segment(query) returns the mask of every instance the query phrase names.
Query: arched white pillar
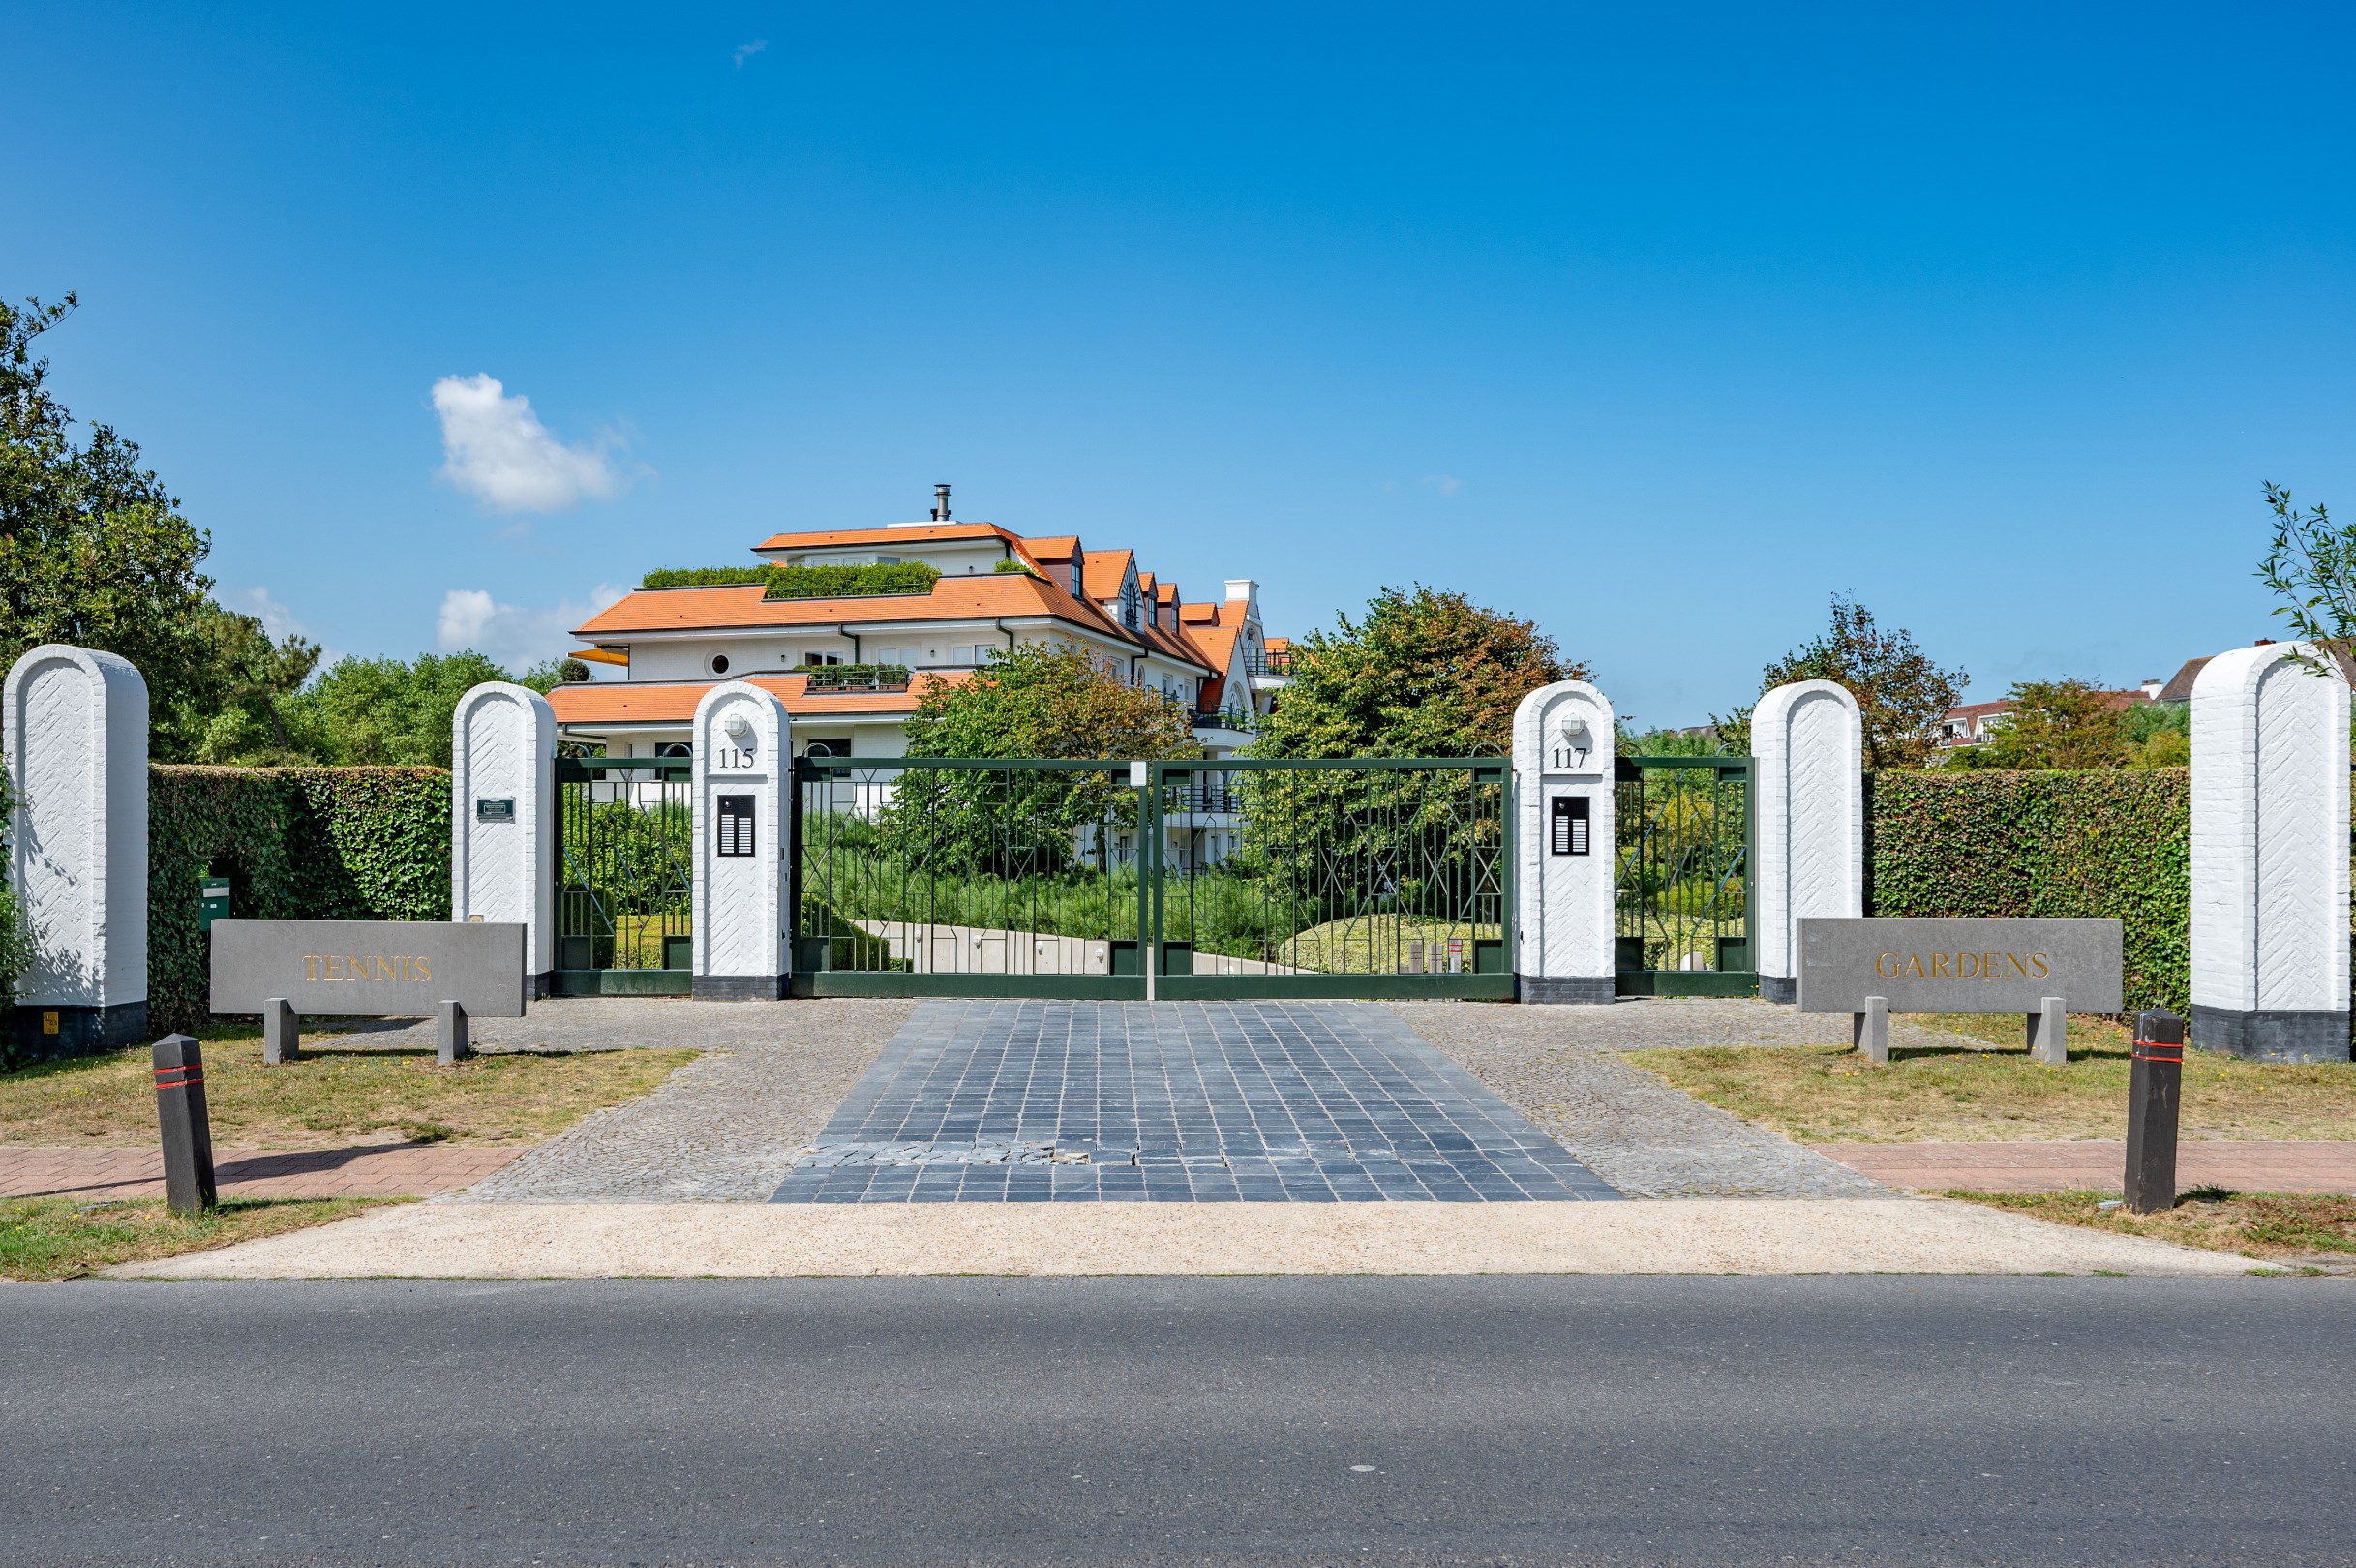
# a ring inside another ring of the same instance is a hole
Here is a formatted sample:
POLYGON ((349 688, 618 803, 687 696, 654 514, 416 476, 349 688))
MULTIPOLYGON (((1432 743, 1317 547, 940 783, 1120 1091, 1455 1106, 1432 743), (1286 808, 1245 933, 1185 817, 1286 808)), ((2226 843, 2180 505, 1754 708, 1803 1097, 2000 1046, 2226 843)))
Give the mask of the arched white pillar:
POLYGON ((2191 698, 2190 971, 2193 1042, 2267 1061, 2345 1061, 2349 1055, 2350 996, 2349 887, 2349 688, 2325 660, 2302 663, 2293 645, 2273 644, 2230 650, 2211 659, 2195 680, 2191 698))
POLYGON ((1752 715, 1753 802, 1757 855, 1750 881, 1760 994, 1767 1000, 1788 1004, 1797 1001, 1798 969, 1797 921, 1804 918, 1856 918, 1863 916, 1863 727, 1858 702, 1849 690, 1830 680, 1811 680, 1779 685, 1761 698, 1752 715))
POLYGON ((38 1058, 83 1054, 141 1040, 147 1034, 149 828, 148 811, 149 696, 140 672, 119 655, 64 645, 42 645, 23 653, 8 672, 0 711, 14 808, 10 838, 11 875, 31 947, 30 962, 18 980, 12 1027, 17 1049, 38 1058))
POLYGON ((785 842, 790 821, 785 792, 791 787, 790 720, 781 701, 747 681, 729 681, 710 687, 696 707, 693 733, 693 996, 712 1000, 771 1000, 784 996, 790 972, 792 912, 788 892, 792 847, 785 842))
POLYGON ((558 726, 551 705, 540 693, 505 681, 473 686, 461 700, 453 715, 451 909, 453 920, 523 923, 526 927, 526 995, 535 999, 549 994, 555 967, 555 895, 557 809, 554 776, 558 726))
POLYGON ((1517 996, 1523 1002, 1609 1003, 1615 996, 1614 925, 1616 716, 1608 697, 1586 681, 1556 682, 1528 694, 1518 707, 1512 734, 1517 825, 1517 996))

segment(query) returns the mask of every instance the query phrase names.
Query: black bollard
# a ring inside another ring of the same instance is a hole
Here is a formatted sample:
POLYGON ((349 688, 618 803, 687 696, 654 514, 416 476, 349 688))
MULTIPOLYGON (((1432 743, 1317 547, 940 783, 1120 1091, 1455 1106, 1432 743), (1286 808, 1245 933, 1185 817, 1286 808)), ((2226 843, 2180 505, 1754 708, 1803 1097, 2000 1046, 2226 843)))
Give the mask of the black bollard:
POLYGON ((2167 1010, 2155 1009, 2137 1015, 2131 1064, 2124 1196, 2127 1208, 2138 1214, 2170 1211, 2176 1201, 2176 1171, 2185 1022, 2167 1010))
POLYGON ((173 1213, 194 1214, 215 1205, 217 1194, 199 1044, 193 1037, 174 1033, 156 1041, 152 1050, 159 1113, 167 1205, 173 1213))

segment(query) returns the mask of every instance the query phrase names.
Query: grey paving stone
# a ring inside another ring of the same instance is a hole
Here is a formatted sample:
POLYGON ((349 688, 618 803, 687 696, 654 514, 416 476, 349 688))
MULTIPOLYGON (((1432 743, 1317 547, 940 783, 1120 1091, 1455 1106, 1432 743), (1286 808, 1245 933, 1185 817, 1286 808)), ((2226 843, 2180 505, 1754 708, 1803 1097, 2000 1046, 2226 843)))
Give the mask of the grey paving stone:
MULTIPOLYGON (((1891 1191, 1848 1167, 1700 1101, 1620 1058, 1635 1048, 1716 1045, 1768 1048, 1848 1042, 1848 1018, 1806 1014, 1757 1000, 1631 999, 1609 1006, 1549 1006, 1439 1002, 1388 1003, 1389 1010, 1616 1189, 1630 1197, 1889 1197, 1891 1191)), ((1948 1040, 1892 1018, 1893 1039, 1903 1028, 1921 1044, 1948 1040)))
POLYGON ((961 1201, 1093 1201, 1140 1192, 1148 1201, 1193 1201, 1202 1192, 1281 1201, 1610 1199, 1618 1194, 1380 1007, 1351 1003, 1101 1004, 1084 1002, 935 1001, 921 1006, 776 1191, 777 1202, 912 1201, 914 1184, 884 1180, 878 1172, 914 1165, 958 1169, 961 1201))

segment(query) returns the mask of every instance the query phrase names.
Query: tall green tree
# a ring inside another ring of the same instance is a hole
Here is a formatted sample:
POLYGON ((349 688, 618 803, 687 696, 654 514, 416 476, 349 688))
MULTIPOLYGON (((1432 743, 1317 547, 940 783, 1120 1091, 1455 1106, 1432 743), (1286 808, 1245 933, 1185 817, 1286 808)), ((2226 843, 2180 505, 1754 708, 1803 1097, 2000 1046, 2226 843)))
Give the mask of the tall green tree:
MULTIPOLYGON (((1836 594, 1832 597, 1830 623, 1826 633, 1765 668, 1760 695, 1782 684, 1810 679, 1827 679, 1845 686, 1858 702, 1868 768, 1922 767, 1934 758, 1939 718, 1957 703, 1970 678, 1962 668, 1942 669, 1920 648, 1907 629, 1883 630, 1868 608, 1836 594)), ((1749 752, 1752 705, 1711 721, 1731 752, 1749 752)))
MULTIPOLYGON (((140 668, 157 712, 169 712, 202 701, 216 628, 208 624, 210 580, 200 572, 210 539, 187 520, 156 475, 141 466, 139 447, 101 423, 76 441, 72 417, 46 387, 47 361, 35 355, 36 341, 69 316, 77 301, 71 292, 55 303, 0 304, 0 663, 43 642, 65 642, 117 652, 140 668)), ((163 755, 180 739, 167 731, 163 755)))
POLYGON ((2022 770, 2110 768, 2127 762, 2129 745, 2119 707, 2111 694, 2081 678, 2015 682, 2009 693, 2011 709, 1984 745, 1958 750, 1987 768, 2022 770))
POLYGON ((449 767, 452 759, 452 719, 459 700, 475 684, 513 678, 501 665, 482 654, 468 650, 445 655, 422 654, 415 659, 345 657, 328 669, 299 699, 324 761, 341 766, 392 765, 449 767))
POLYGON ((1475 605, 1462 593, 1420 586, 1382 588, 1358 619, 1343 614, 1332 630, 1314 630, 1291 644, 1291 678, 1251 749, 1254 755, 1314 758, 1375 756, 1446 757, 1510 753, 1513 711, 1527 693, 1552 681, 1588 677, 1587 665, 1564 658, 1557 645, 1533 622, 1475 605))
POLYGON ((316 670, 321 653, 317 645, 296 636, 274 641, 257 618, 206 603, 193 629, 202 656, 191 678, 167 704, 153 705, 151 749, 158 758, 248 766, 286 766, 325 761, 325 749, 315 712, 297 695, 316 670))

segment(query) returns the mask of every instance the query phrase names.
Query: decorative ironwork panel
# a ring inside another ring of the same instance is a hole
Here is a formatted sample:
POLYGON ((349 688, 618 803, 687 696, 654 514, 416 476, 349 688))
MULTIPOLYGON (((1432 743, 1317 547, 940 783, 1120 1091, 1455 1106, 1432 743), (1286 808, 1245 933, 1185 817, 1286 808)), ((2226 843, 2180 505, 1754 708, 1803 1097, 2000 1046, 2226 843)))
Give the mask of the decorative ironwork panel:
POLYGON ((683 759, 621 758, 559 758, 557 764, 559 817, 557 910, 558 970, 585 974, 594 971, 659 971, 682 974, 691 967, 692 820, 691 765, 683 759))
POLYGON ((1751 760, 1737 757, 1622 757, 1616 764, 1616 936, 1622 991, 1734 993, 1755 987, 1749 884, 1751 858, 1751 760))

